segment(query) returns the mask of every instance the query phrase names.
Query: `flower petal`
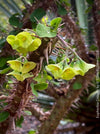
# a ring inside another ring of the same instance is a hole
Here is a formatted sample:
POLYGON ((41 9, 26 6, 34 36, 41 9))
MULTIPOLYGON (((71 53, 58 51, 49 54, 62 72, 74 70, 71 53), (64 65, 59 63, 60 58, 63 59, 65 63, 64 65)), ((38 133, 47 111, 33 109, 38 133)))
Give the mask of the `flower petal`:
POLYGON ((10 60, 6 62, 9 63, 11 68, 16 71, 21 72, 22 68, 22 63, 20 61, 16 60, 10 60))
POLYGON ((60 78, 62 73, 62 69, 56 64, 49 64, 51 65, 46 66, 47 71, 51 72, 52 74, 55 78, 56 79, 60 78))
POLYGON ((76 74, 76 70, 70 67, 66 68, 65 68, 61 76, 62 79, 69 80, 73 78, 76 74))

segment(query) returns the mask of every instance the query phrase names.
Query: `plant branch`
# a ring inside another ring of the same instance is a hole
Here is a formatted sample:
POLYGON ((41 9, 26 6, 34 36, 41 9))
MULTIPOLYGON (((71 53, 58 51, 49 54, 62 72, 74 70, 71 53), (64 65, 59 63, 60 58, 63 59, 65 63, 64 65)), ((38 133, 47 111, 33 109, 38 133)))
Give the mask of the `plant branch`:
POLYGON ((34 105, 28 106, 25 108, 28 109, 30 112, 31 110, 32 115, 36 117, 39 121, 42 121, 46 119, 50 113, 51 112, 43 112, 43 110, 36 104, 32 104, 34 105))
POLYGON ((77 99, 84 89, 88 86, 88 82, 92 80, 94 78, 95 74, 93 76, 94 69, 91 69, 84 77, 80 76, 78 76, 77 75, 76 80, 73 80, 68 89, 68 91, 66 95, 64 96, 60 96, 58 100, 56 100, 56 103, 49 117, 44 122, 41 126, 39 130, 38 134, 53 134, 60 121, 63 117, 66 112, 66 109, 68 114, 68 111, 72 104, 75 100, 76 99, 77 99), (74 90, 73 88, 73 84, 77 81, 80 82, 82 84, 82 88, 78 90, 74 90))

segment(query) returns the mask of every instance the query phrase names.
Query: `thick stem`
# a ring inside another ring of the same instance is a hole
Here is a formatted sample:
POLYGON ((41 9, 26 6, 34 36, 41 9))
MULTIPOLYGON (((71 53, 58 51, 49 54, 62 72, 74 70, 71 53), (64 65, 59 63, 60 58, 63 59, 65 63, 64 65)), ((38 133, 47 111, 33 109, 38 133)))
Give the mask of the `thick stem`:
POLYGON ((40 128, 38 134, 53 134, 58 125, 60 121, 63 117, 66 112, 66 109, 68 114, 68 111, 71 106, 71 105, 75 100, 81 93, 83 90, 84 89, 88 86, 88 82, 92 80, 93 79, 95 75, 93 75, 94 69, 93 69, 87 73, 84 77, 80 76, 77 77, 76 80, 73 81, 70 85, 68 89, 68 94, 64 96, 59 97, 59 98, 56 102, 55 106, 47 120, 46 119, 40 128), (74 90, 73 87, 74 82, 76 82, 76 81, 80 82, 82 84, 82 88, 78 90, 74 90))

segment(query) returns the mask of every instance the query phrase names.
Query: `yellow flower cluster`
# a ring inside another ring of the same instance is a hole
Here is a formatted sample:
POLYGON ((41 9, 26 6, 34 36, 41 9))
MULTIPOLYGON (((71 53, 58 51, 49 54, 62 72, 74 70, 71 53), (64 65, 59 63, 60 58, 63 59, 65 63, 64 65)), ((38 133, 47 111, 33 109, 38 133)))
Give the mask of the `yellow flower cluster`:
POLYGON ((69 80, 73 78, 74 76, 79 75, 84 76, 86 72, 90 69, 95 67, 95 65, 93 64, 89 64, 80 59, 78 59, 78 60, 74 62, 73 61, 68 65, 67 63, 66 65, 63 69, 63 62, 61 62, 57 64, 50 64, 46 66, 46 70, 50 72, 51 74, 52 72, 52 76, 53 75, 55 79, 60 79, 69 80))
POLYGON ((7 37, 7 41, 12 47, 14 49, 20 53, 22 53, 25 57, 27 53, 33 51, 35 51, 37 49, 39 49, 37 48, 41 45, 41 41, 38 37, 37 39, 34 35, 36 34, 31 34, 28 32, 20 32, 20 33, 15 36, 16 35, 10 35, 7 37))
POLYGON ((35 68, 36 64, 37 63, 31 62, 27 62, 29 61, 22 62, 18 60, 10 60, 6 63, 9 63, 11 68, 14 70, 15 71, 13 71, 6 75, 13 75, 17 80, 21 81, 26 80, 24 79, 34 76, 29 73, 28 72, 35 68))

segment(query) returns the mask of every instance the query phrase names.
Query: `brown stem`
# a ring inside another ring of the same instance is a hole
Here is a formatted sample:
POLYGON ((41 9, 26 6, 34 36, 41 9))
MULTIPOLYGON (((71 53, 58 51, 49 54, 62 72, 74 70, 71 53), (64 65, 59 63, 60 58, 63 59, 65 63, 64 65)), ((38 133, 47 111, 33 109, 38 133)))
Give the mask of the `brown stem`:
POLYGON ((43 124, 41 126, 39 130, 38 134, 53 134, 60 121, 63 117, 66 112, 66 109, 68 114, 68 111, 71 105, 75 100, 81 93, 84 89, 85 88, 88 86, 88 82, 92 80, 93 79, 95 75, 93 75, 94 69, 91 69, 84 77, 80 76, 77 77, 75 81, 74 79, 73 81, 70 85, 68 90, 68 94, 65 96, 63 96, 59 97, 59 98, 56 102, 55 106, 52 111, 50 115, 47 120, 45 120, 43 124), (82 84, 82 88, 78 90, 74 90, 73 87, 74 82, 76 82, 76 81, 80 82, 82 84))
POLYGON ((39 121, 41 121, 45 120, 50 113, 51 112, 43 112, 43 110, 36 104, 32 104, 34 105, 28 106, 25 108, 28 109, 30 112, 31 110, 32 115, 36 117, 39 121))
POLYGON ((0 100, 4 100, 8 98, 7 96, 3 95, 1 95, 0 98, 0 100))

